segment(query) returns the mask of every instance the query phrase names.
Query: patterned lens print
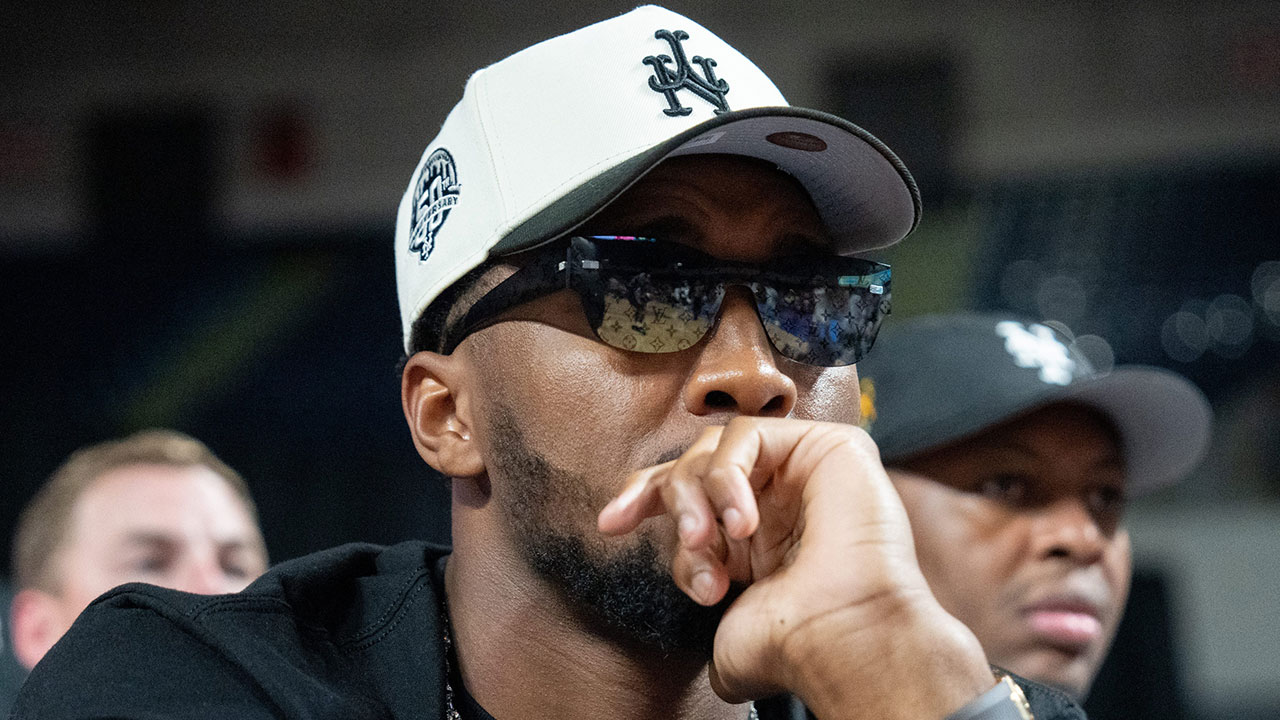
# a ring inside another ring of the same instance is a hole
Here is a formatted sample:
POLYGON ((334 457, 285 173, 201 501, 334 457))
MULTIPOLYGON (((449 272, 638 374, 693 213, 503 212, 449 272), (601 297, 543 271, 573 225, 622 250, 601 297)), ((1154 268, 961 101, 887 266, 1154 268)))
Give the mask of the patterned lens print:
POLYGON ((612 346, 641 353, 667 353, 686 349, 698 343, 714 325, 728 285, 747 286, 755 297, 757 312, 772 345, 782 355, 798 362, 828 367, 854 364, 870 349, 880 322, 889 309, 889 269, 860 273, 857 264, 840 259, 847 275, 832 274, 830 264, 804 259, 784 263, 780 270, 764 270, 744 264, 724 263, 704 258, 681 246, 663 248, 653 240, 596 237, 573 239, 568 264, 576 269, 569 282, 578 291, 598 338, 612 346), (655 258, 666 260, 655 269, 655 258))
POLYGON ((698 342, 712 326, 725 290, 717 284, 692 281, 681 278, 664 278, 648 273, 638 273, 623 279, 610 277, 604 285, 602 319, 596 330, 600 339, 612 346, 644 353, 671 352, 687 348, 698 342))
POLYGON ((799 362, 823 366, 843 366, 857 362, 870 348, 883 315, 887 310, 883 286, 868 279, 875 276, 842 276, 835 286, 817 279, 811 286, 778 288, 762 283, 752 283, 759 313, 771 342, 782 355, 799 362), (880 292, 858 289, 879 286, 880 292))

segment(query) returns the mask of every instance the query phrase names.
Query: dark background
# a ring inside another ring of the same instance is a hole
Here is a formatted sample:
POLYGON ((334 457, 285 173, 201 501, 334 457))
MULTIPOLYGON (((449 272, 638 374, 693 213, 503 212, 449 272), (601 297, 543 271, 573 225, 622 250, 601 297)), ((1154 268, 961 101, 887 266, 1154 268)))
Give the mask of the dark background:
MULTIPOLYGON (((347 3, 329 1, 273 5, 168 3, 20 5, 0 13, 0 351, 0 535, 6 559, 12 521, 36 487, 78 446, 154 426, 176 427, 201 439, 250 480, 274 561, 347 541, 448 540, 447 485, 417 458, 399 410, 400 341, 391 252, 395 205, 416 161, 472 70, 542 38, 627 9, 626 2, 566 2, 526 9, 494 3, 347 3)), ((1098 362, 1152 363, 1183 372, 1214 401, 1219 430, 1208 462, 1182 487, 1138 503, 1132 516, 1140 572, 1126 629, 1094 699, 1094 717, 1134 717, 1134 698, 1160 717, 1280 716, 1280 673, 1274 670, 1280 534, 1252 531, 1280 523, 1280 13, 1270 1, 1207 6, 1165 2, 1028 4, 915 1, 897 4, 673 3, 754 58, 797 103, 835 111, 870 129, 903 156, 924 190, 925 220, 913 238, 883 256, 895 265, 895 316, 970 308, 1009 308, 1069 325, 1098 362)))

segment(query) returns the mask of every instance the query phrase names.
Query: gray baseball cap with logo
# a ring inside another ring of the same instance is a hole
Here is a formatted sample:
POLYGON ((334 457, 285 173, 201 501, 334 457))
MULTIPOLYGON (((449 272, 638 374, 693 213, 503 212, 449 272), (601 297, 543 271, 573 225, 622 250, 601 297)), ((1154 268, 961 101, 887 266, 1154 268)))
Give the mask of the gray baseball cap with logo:
POLYGON ((972 437, 997 424, 1058 402, 1072 402, 1097 409, 1112 421, 1120 434, 1131 492, 1139 493, 1176 482, 1192 471, 1206 452, 1212 428, 1212 411, 1203 393, 1186 378, 1163 368, 1124 364, 1100 373, 1063 333, 1053 327, 1010 314, 964 314, 929 316, 885 325, 873 352, 858 365, 864 391, 874 393, 874 419, 866 423, 886 465, 972 437))

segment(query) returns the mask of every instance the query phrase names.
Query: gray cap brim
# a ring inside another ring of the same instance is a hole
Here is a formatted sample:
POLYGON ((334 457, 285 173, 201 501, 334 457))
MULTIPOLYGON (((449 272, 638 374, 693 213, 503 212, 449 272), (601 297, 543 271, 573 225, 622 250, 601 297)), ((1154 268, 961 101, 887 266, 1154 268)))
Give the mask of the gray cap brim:
POLYGON ((921 216, 921 200, 917 185, 902 161, 886 146, 867 131, 837 116, 805 108, 783 106, 748 109, 721 114, 611 167, 571 191, 508 233, 494 247, 490 255, 498 256, 531 248, 560 236, 591 217, 666 158, 694 154, 733 154, 766 160, 797 179, 807 191, 841 254, 852 254, 885 247, 898 242, 915 228, 921 216), (820 150, 803 149, 770 141, 771 135, 798 132, 821 139, 825 146, 820 150))
POLYGON ((887 465, 970 438, 993 426, 1056 403, 1073 402, 1097 409, 1112 421, 1120 435, 1131 493, 1141 493, 1174 483, 1192 471, 1205 454, 1211 437, 1212 409, 1201 391, 1182 376, 1162 368, 1135 365, 1119 366, 1106 374, 1094 372, 1085 359, 1070 351, 1078 366, 1067 385, 1042 381, 1037 367, 1018 366, 993 328, 1010 316, 958 315, 916 319, 885 330, 872 353, 859 364, 859 373, 875 387, 876 418, 869 428, 887 465))

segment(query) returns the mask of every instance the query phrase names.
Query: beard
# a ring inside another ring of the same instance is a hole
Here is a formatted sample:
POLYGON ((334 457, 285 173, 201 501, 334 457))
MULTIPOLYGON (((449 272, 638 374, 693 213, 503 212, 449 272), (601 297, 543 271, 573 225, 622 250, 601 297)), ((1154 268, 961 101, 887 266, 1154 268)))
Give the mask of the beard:
POLYGON ((722 616, 740 590, 733 589, 721 602, 709 607, 698 604, 677 587, 671 577, 669 565, 654 539, 638 530, 626 546, 610 548, 595 528, 595 516, 608 498, 605 490, 593 485, 584 477, 556 466, 530 447, 511 410, 499 405, 490 428, 497 470, 504 480, 494 494, 509 523, 514 540, 529 567, 563 593, 583 624, 599 635, 666 654, 691 652, 710 660, 715 632, 722 616))

